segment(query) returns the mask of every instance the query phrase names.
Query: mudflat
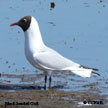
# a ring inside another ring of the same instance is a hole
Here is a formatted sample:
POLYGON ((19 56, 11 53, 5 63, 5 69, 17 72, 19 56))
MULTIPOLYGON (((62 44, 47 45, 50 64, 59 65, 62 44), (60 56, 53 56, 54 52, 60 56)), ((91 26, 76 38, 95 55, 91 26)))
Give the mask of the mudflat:
MULTIPOLYGON (((18 90, 14 91, 10 90, 0 90, 0 108, 79 108, 108 108, 107 104, 106 106, 107 100, 104 98, 107 98, 103 95, 98 94, 100 93, 92 93, 92 92, 88 90, 89 91, 72 91, 68 92, 60 90, 55 89, 51 88, 53 89, 44 90, 34 89, 18 90), (97 102, 99 103, 94 103, 93 102, 97 101, 97 102), (93 103, 92 104, 90 103, 91 101, 93 103), (99 102, 101 102, 100 104, 99 102)), ((8 85, 8 87, 19 87, 16 85, 8 85)), ((29 85, 28 87, 33 87, 33 85, 31 86, 29 85)), ((25 85, 21 86, 24 87, 24 86, 25 85)))

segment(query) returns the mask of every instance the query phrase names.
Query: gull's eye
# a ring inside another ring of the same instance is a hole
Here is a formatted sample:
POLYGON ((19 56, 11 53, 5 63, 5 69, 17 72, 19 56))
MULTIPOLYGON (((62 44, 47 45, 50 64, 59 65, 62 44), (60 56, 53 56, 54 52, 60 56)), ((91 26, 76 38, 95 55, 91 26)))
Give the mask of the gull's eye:
POLYGON ((25 23, 26 21, 27 23, 27 19, 23 19, 25 23))

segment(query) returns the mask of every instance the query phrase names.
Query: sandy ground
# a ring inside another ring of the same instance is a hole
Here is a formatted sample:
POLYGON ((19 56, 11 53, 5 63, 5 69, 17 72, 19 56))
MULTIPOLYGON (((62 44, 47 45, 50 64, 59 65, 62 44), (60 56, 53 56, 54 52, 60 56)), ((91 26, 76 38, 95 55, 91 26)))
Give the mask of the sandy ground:
MULTIPOLYGON (((39 90, 42 88, 36 87, 33 85, 29 86, 28 84, 28 88, 31 88, 31 90, 27 88, 27 86, 22 85, 22 88, 26 87, 25 88, 27 89, 21 89, 19 90, 13 91, 15 90, 5 90, 5 88, 17 87, 18 89, 18 85, 11 85, 3 86, 5 85, 0 85, 0 86, 4 87, 4 90, 0 90, 0 108, 62 108, 60 107, 65 108, 108 108, 108 106, 105 105, 107 102, 104 95, 100 95, 97 93, 91 93, 91 91, 75 91, 67 92, 60 90, 55 89, 45 90, 39 90), (88 105, 83 104, 82 107, 80 103, 83 103, 85 101, 93 101, 98 99, 99 102, 101 99, 105 99, 101 101, 104 103, 100 104, 88 105), (34 86, 34 90, 33 88, 34 86)), ((21 88, 21 85, 20 86, 21 88)))

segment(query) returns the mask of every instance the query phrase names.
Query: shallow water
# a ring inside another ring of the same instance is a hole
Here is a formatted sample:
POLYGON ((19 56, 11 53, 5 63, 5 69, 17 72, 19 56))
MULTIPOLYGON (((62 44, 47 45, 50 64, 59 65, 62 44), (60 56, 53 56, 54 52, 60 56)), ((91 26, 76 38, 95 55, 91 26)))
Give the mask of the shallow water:
POLYGON ((100 77, 91 77, 90 79, 86 79, 72 75, 71 73, 58 73, 53 76, 53 86, 58 85, 65 85, 60 89, 67 91, 84 90, 88 89, 92 91, 100 93, 108 97, 108 59, 107 61, 108 55, 107 45, 108 43, 108 23, 107 25, 108 16, 107 12, 108 8, 108 0, 103 0, 101 3, 100 0, 58 0, 60 1, 53 0, 55 7, 51 9, 51 0, 25 0, 17 1, 11 0, 7 1, 5 0, 1 0, 1 4, 0 11, 1 14, 0 21, 1 22, 0 27, 1 32, 0 45, 1 52, 0 53, 0 67, 2 76, 0 78, 0 84, 36 84, 43 85, 44 79, 43 72, 39 71, 34 72, 36 69, 31 66, 26 59, 24 55, 24 38, 22 30, 18 27, 9 27, 10 24, 18 20, 23 16, 30 15, 34 16, 38 20, 40 28, 45 44, 61 53, 64 56, 78 63, 91 67, 98 68, 101 75, 100 77))

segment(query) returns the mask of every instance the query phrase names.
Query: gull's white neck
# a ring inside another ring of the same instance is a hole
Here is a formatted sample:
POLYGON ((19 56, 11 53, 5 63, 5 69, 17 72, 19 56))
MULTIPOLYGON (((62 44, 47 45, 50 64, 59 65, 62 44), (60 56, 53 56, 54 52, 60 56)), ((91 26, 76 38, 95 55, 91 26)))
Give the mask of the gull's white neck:
POLYGON ((27 49, 28 51, 28 49, 32 51, 33 52, 37 50, 37 51, 41 49, 43 46, 44 48, 44 45, 41 35, 38 24, 34 17, 32 17, 30 27, 28 28, 29 29, 24 32, 25 36, 25 51, 27 49))

